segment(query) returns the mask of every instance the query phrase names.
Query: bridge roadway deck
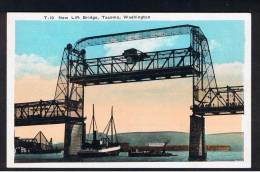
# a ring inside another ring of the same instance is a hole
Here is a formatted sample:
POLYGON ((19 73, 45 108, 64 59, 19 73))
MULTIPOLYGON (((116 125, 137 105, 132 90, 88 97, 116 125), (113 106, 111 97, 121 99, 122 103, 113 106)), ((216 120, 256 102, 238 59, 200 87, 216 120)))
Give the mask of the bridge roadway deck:
POLYGON ((231 106, 233 105, 229 106, 227 104, 226 106, 216 107, 191 107, 191 108, 193 111, 193 113, 198 114, 203 114, 203 116, 209 116, 216 115, 214 116, 221 115, 234 115, 243 114, 244 112, 244 106, 242 105, 237 105, 231 106))
POLYGON ((188 67, 177 67, 173 69, 155 69, 147 71, 138 71, 124 72, 109 74, 90 75, 78 76, 73 76, 70 78, 70 82, 80 84, 86 86, 100 85, 111 84, 124 83, 133 82, 137 82, 153 80, 171 79, 192 77, 194 75, 199 75, 199 72, 191 66, 186 66, 188 67))
POLYGON ((54 117, 35 117, 31 116, 33 117, 28 117, 24 119, 16 119, 15 122, 15 126, 23 126, 40 125, 57 124, 63 124, 67 122, 78 121, 80 122, 81 121, 85 120, 85 118, 71 117, 62 116, 54 117))

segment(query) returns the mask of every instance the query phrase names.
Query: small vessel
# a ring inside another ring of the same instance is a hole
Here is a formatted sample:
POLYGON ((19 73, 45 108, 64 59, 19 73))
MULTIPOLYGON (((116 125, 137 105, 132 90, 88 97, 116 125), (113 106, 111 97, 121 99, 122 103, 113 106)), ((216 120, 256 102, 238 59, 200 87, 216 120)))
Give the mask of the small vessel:
POLYGON ((128 152, 128 156, 131 157, 153 157, 170 156, 178 156, 168 152, 166 152, 166 147, 167 141, 164 145, 162 150, 153 148, 152 147, 148 147, 145 149, 140 150, 140 149, 135 148, 131 148, 128 152))
POLYGON ((151 157, 166 156, 178 156, 173 154, 172 153, 166 152, 157 151, 149 150, 145 150, 141 151, 137 150, 131 150, 128 152, 128 156, 131 157, 151 157))
POLYGON ((118 142, 115 124, 113 116, 113 106, 112 106, 110 119, 103 132, 98 139, 98 131, 96 122, 95 118, 94 103, 93 106, 93 113, 91 122, 90 126, 89 135, 87 136, 91 137, 90 133, 92 129, 92 140, 90 139, 86 142, 82 149, 77 154, 81 157, 94 157, 113 156, 117 156, 119 153, 121 148, 118 142))

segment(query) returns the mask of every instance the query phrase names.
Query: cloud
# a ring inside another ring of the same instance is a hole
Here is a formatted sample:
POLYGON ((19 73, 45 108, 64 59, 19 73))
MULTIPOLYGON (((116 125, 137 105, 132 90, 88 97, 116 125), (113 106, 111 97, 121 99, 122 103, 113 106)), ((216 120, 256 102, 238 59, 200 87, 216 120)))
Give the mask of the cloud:
POLYGON ((16 78, 19 78, 27 76, 34 75, 39 76, 45 79, 50 79, 57 78, 59 70, 59 66, 55 66, 50 64, 45 58, 35 54, 24 54, 20 55, 16 55, 15 58, 15 74, 16 78))
POLYGON ((173 47, 171 46, 174 46, 179 36, 176 36, 172 37, 168 37, 156 38, 140 40, 131 41, 127 42, 123 42, 119 44, 117 43, 108 44, 104 45, 104 48, 106 52, 106 56, 118 55, 122 54, 123 51, 130 48, 135 48, 141 51, 146 52, 160 50, 161 47, 164 47, 164 49, 169 49, 173 47))
POLYGON ((218 86, 236 85, 243 85, 243 63, 239 62, 235 62, 231 63, 219 64, 214 64, 214 69, 217 81, 218 86))
POLYGON ((209 46, 210 50, 213 50, 217 48, 217 49, 221 48, 221 44, 217 41, 213 39, 209 41, 209 46))

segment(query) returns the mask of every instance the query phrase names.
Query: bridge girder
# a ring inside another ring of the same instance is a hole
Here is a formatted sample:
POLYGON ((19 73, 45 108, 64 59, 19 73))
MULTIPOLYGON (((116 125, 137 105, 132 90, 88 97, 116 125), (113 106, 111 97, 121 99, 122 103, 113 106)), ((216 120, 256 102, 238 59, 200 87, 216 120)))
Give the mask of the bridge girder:
POLYGON ((87 47, 107 44, 116 43, 146 39, 164 37, 179 35, 190 35, 194 29, 197 30, 198 34, 199 34, 201 39, 204 39, 205 37, 203 33, 199 27, 198 26, 190 25, 180 25, 176 26, 166 27, 160 28, 150 29, 127 32, 103 35, 88 37, 83 38, 77 41, 74 46, 77 49, 84 49, 87 47))
MULTIPOLYGON (((22 103, 16 103, 15 106, 15 126, 23 126, 36 125, 57 124, 64 123, 67 121, 84 121, 84 118, 80 118, 71 116, 67 116, 66 110, 67 112, 68 107, 65 105, 69 104, 64 102, 66 101, 60 100, 49 100, 47 101, 41 101, 22 103)), ((74 105, 74 110, 77 110, 76 106, 79 106, 74 102, 69 102, 70 106, 69 107, 71 110, 74 105)))

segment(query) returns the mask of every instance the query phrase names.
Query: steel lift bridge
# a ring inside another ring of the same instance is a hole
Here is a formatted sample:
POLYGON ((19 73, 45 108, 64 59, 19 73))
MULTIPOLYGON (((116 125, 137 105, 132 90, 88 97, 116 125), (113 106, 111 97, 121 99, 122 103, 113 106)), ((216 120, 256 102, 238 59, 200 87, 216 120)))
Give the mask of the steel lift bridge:
POLYGON ((19 103, 15 104, 15 125, 19 126, 61 123, 65 123, 64 152, 64 156, 75 155, 85 141, 84 104, 84 87, 88 86, 146 81, 167 79, 192 78, 193 92, 193 104, 191 107, 192 113, 190 119, 189 160, 206 160, 205 137, 205 128, 204 117, 209 115, 216 116, 221 115, 244 114, 243 86, 234 86, 218 87, 215 75, 208 43, 207 38, 199 27, 191 25, 180 25, 177 26, 144 30, 89 37, 78 40, 74 45, 68 44, 64 49, 56 89, 54 100, 23 103, 19 103), (86 58, 86 47, 137 40, 173 36, 188 35, 190 39, 190 46, 183 48, 150 52, 146 52, 144 57, 136 60, 128 60, 124 54, 115 56, 96 58, 86 58))

